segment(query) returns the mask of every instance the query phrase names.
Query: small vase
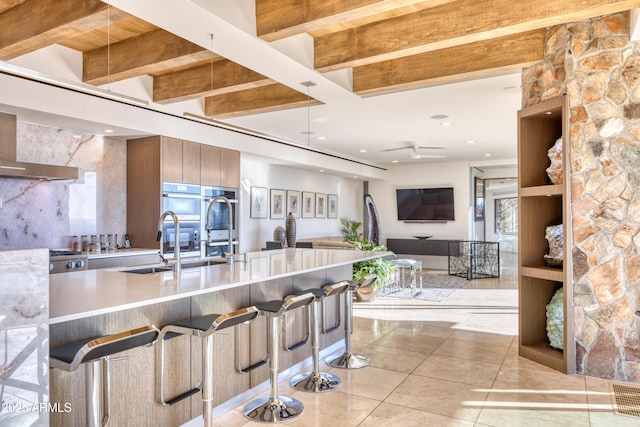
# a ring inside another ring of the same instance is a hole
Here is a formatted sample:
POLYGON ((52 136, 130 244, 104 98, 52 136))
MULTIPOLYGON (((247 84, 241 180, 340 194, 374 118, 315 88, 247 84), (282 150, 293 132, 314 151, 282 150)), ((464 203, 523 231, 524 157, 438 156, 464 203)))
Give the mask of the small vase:
POLYGON ((287 216, 285 225, 286 231, 286 241, 288 247, 295 247, 296 237, 296 223, 295 218, 291 212, 287 216))
POLYGON ((280 226, 277 226, 274 230, 273 240, 277 242, 282 242, 284 245, 286 233, 284 228, 280 226))

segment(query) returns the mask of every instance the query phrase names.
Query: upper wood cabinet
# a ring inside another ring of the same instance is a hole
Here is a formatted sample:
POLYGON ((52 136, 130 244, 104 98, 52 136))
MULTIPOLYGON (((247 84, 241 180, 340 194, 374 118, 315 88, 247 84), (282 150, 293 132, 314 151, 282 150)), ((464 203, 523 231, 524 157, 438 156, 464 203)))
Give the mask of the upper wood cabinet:
POLYGON ((201 144, 200 161, 201 161, 200 174, 200 181, 201 185, 218 186, 234 188, 238 188, 240 184, 240 154, 238 151, 201 144))
POLYGON ((169 137, 159 137, 162 147, 162 173, 163 181, 168 182, 192 184, 200 184, 200 144, 197 143, 169 137))

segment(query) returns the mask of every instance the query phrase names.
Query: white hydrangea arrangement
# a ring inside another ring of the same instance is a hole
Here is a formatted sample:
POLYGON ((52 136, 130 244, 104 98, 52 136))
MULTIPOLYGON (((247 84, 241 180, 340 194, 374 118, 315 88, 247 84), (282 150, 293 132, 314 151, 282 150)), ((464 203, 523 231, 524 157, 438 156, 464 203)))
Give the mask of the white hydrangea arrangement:
POLYGON ((548 305, 546 307, 546 314, 547 320, 546 325, 547 335, 550 341, 550 346, 563 351, 564 331, 564 304, 563 289, 561 288, 556 291, 548 305))

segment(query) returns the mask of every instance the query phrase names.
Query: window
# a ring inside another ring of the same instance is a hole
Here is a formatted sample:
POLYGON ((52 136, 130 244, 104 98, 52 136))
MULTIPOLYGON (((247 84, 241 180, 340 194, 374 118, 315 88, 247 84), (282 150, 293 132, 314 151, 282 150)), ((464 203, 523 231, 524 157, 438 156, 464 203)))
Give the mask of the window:
POLYGON ((518 200, 516 196, 512 198, 495 199, 495 234, 517 234, 518 230, 518 200))

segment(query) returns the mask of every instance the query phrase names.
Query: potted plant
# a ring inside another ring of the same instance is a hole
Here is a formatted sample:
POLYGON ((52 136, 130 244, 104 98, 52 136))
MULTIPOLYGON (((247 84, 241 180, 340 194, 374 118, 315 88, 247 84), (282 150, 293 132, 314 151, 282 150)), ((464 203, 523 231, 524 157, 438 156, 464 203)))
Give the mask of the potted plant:
POLYGON ((345 242, 358 242, 362 240, 363 236, 360 230, 362 223, 358 221, 345 218, 340 218, 341 226, 340 231, 343 236, 345 242))
MULTIPOLYGON (((369 285, 361 286, 355 293, 357 301, 372 301, 377 295, 377 290, 386 284, 393 276, 394 272, 394 268, 391 262, 381 257, 355 263, 353 265, 353 280, 363 282, 368 276, 377 275, 377 280, 369 285)), ((388 249, 384 246, 379 246, 366 239, 361 239, 356 245, 358 250, 371 251, 385 251, 388 249)))

